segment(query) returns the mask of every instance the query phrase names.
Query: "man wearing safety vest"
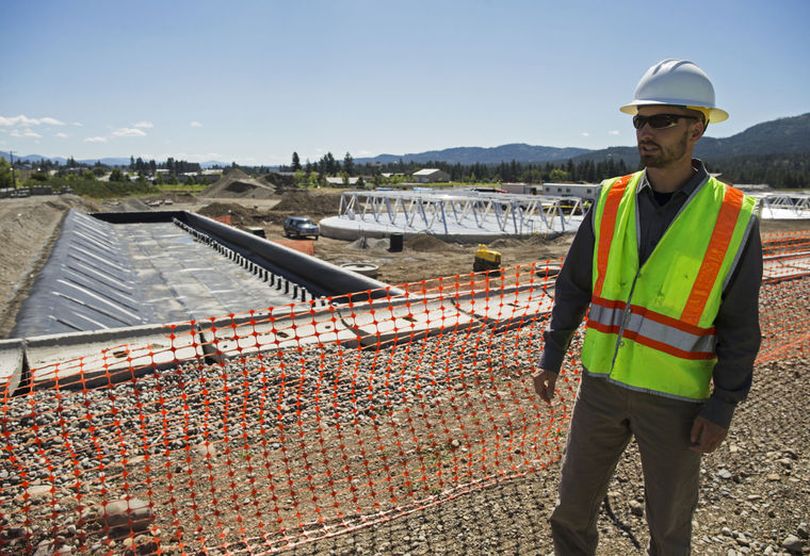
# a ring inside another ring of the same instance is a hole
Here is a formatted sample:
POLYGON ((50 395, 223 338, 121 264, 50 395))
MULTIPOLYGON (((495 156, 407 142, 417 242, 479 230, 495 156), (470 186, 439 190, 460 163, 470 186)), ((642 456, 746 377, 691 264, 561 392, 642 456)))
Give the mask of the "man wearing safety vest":
POLYGON ((556 554, 595 554, 598 539, 596 518, 612 474, 631 437, 638 443, 644 477, 650 554, 673 555, 690 554, 692 517, 697 504, 701 455, 715 450, 726 436, 736 404, 745 398, 751 386, 753 364, 759 347, 758 296, 762 273, 762 252, 754 199, 709 175, 702 162, 691 157, 708 124, 727 120, 728 114, 715 106, 715 91, 707 75, 693 62, 667 59, 649 68, 637 86, 634 100, 620 109, 632 116, 644 171, 604 181, 598 199, 578 230, 556 284, 555 301, 539 371, 533 376, 535 392, 549 404, 568 344, 588 309, 582 354, 583 376, 573 413, 561 475, 558 502, 550 520, 556 554))

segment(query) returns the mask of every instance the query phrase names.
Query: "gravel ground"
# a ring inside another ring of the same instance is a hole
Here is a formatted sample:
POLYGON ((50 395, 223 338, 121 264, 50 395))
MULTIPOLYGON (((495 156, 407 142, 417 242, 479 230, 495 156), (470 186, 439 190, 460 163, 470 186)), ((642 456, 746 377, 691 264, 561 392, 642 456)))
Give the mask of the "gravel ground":
MULTIPOLYGON (((290 554, 545 554, 551 550, 546 521, 553 504, 566 423, 578 380, 571 362, 557 404, 547 409, 533 397, 528 379, 543 322, 499 335, 479 330, 409 343, 376 352, 325 346, 230 362, 225 366, 188 365, 105 390, 82 392, 43 391, 10 400, 3 407, 4 459, 0 473, 3 551, 13 554, 87 551, 92 554, 161 551, 172 554, 207 546, 211 553, 246 553, 285 547, 290 554), (128 520, 124 497, 131 496, 128 520)), ((805 409, 810 401, 806 339, 810 317, 810 279, 765 287, 763 294, 764 349, 751 397, 739 410, 728 441, 703 462, 703 496, 694 522, 696 554, 752 554, 806 552, 810 436, 805 409), (779 311, 787 299, 799 300, 790 316, 779 311), (782 350, 786 337, 800 340, 804 342, 782 350)), ((610 505, 624 531, 604 514, 600 515, 601 554, 634 554, 631 536, 644 545, 643 492, 637 450, 631 445, 609 489, 610 505)))

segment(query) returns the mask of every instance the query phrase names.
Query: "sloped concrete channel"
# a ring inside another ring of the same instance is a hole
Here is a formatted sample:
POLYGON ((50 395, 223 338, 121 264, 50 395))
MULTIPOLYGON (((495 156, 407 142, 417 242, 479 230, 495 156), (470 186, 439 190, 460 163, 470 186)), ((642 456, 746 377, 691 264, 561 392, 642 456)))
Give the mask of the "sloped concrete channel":
POLYGON ((85 214, 74 210, 67 215, 59 240, 21 309, 10 340, 0 341, 0 387, 5 383, 10 393, 36 385, 45 386, 79 372, 79 368, 71 372, 64 362, 83 358, 82 368, 90 368, 95 361, 108 375, 111 368, 138 366, 135 345, 144 347, 146 371, 192 357, 207 357, 200 332, 190 321, 208 322, 213 317, 264 310, 293 303, 315 301, 352 292, 385 289, 387 285, 191 212, 181 211, 85 214), (100 360, 107 347, 114 354, 125 354, 121 361, 100 360), (164 324, 182 323, 177 327, 164 324))

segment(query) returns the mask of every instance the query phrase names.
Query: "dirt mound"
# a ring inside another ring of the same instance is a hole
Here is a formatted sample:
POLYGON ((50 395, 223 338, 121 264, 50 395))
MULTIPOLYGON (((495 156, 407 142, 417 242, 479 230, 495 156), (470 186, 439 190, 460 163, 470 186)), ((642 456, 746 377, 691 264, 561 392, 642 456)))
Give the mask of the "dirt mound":
POLYGON ((425 234, 421 234, 412 237, 408 237, 405 241, 405 246, 409 249, 416 251, 428 252, 429 251, 442 251, 452 247, 452 245, 434 236, 425 234))
POLYGON ((340 194, 329 193, 319 194, 313 194, 308 191, 291 191, 283 194, 281 202, 272 209, 275 212, 280 212, 292 214, 294 213, 306 215, 335 215, 339 212, 340 202, 340 194))
POLYGON ((387 252, 389 248, 389 240, 386 238, 371 238, 361 237, 346 245, 346 248, 351 249, 368 251, 372 253, 379 254, 387 252))
POLYGON ((222 176, 234 180, 251 179, 251 176, 239 168, 229 168, 224 170, 222 176))
POLYGON ((266 183, 274 185, 277 191, 282 190, 288 190, 296 187, 294 176, 276 173, 269 173, 262 176, 260 179, 266 183))
POLYGON ((224 173, 222 177, 205 190, 201 195, 202 197, 225 198, 249 198, 264 199, 274 197, 276 189, 272 183, 262 179, 255 179, 251 177, 242 170, 237 168, 231 169, 224 173))
POLYGON ((215 202, 204 206, 197 211, 197 213, 210 218, 216 218, 229 215, 231 218, 231 224, 236 226, 243 225, 251 225, 258 224, 260 220, 254 211, 239 204, 233 203, 215 202))

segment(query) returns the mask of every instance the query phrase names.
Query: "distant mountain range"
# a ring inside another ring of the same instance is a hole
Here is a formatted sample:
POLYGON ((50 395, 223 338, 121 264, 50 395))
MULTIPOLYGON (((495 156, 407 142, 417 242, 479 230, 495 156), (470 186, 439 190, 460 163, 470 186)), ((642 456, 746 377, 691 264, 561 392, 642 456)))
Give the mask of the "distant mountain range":
MULTIPOLYGON (((621 158, 631 168, 639 164, 639 157, 636 147, 610 147, 598 150, 579 148, 561 148, 520 144, 510 144, 491 148, 469 147, 458 147, 441 150, 399 155, 384 154, 371 158, 354 159, 357 164, 370 163, 390 164, 398 161, 424 163, 432 161, 466 165, 475 163, 492 164, 515 161, 522 163, 553 163, 573 159, 574 163, 590 160, 597 162, 612 158, 617 161, 621 158)), ((758 124, 727 138, 704 137, 698 144, 695 152, 697 157, 709 160, 715 160, 741 156, 782 154, 793 155, 807 153, 810 157, 810 112, 799 116, 783 118, 758 124)))
POLYGON ((372 158, 359 158, 354 161, 359 164, 387 164, 396 163, 400 160, 407 162, 426 163, 432 161, 466 165, 478 163, 483 164, 496 164, 514 160, 524 163, 540 163, 564 161, 592 151, 588 149, 573 147, 563 148, 540 146, 534 146, 523 143, 513 143, 490 148, 476 147, 459 147, 416 153, 412 153, 401 155, 383 154, 372 158))
MULTIPOLYGON (((438 162, 467 165, 476 163, 485 164, 497 164, 514 160, 521 163, 560 163, 572 158, 575 163, 590 160, 597 162, 612 158, 617 161, 621 159, 630 167, 635 167, 640 161, 635 147, 613 147, 597 150, 572 147, 562 148, 513 143, 491 148, 473 147, 459 147, 402 155, 382 154, 372 158, 357 158, 354 163, 361 164, 372 163, 387 164, 396 163, 400 160, 419 163, 438 162)), ((697 145, 696 156, 706 160, 718 160, 736 157, 769 155, 810 156, 810 112, 799 116, 783 118, 758 124, 727 138, 704 137, 697 145)), ((127 166, 131 160, 127 158, 84 159, 77 162, 93 165, 96 161, 113 166, 127 166)), ((14 158, 29 161, 50 158, 34 154, 14 158)), ((230 164, 216 161, 208 161, 200 164, 205 168, 217 165, 225 167, 230 164)), ((60 157, 49 157, 65 165, 67 159, 60 157)), ((0 156, 9 159, 8 153, 0 151, 0 156)), ((713 132, 713 125, 708 129, 713 132)))

